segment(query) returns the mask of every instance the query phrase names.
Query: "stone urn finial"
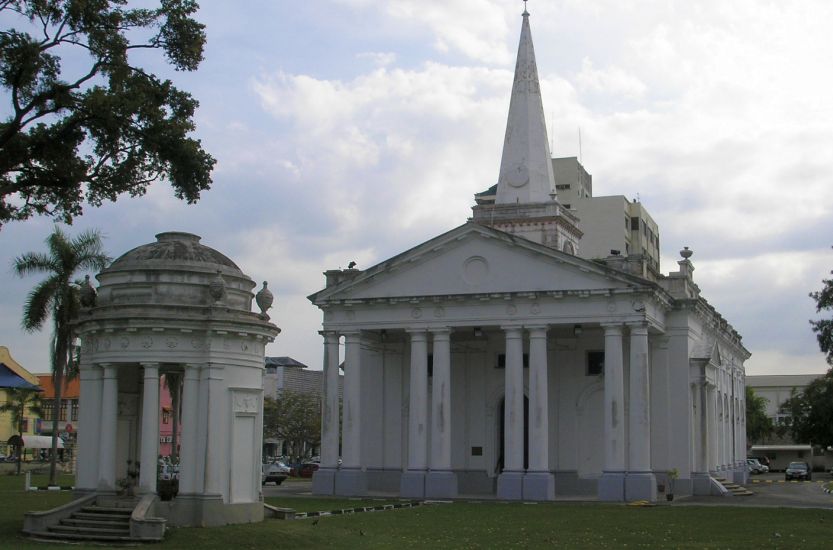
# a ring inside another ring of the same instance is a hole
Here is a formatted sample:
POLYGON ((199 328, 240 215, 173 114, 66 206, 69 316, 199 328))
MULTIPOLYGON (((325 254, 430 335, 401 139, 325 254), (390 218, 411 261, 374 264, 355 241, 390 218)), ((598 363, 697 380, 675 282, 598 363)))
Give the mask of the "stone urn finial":
POLYGON ((89 274, 86 274, 84 282, 80 287, 80 296, 79 296, 82 307, 89 308, 96 306, 97 291, 92 285, 89 274))
POLYGON ((267 310, 271 308, 274 300, 274 297, 272 293, 267 287, 268 283, 264 280, 262 289, 256 294, 255 299, 257 304, 261 311, 261 315, 268 319, 267 310))
POLYGON ((686 260, 687 260, 693 255, 693 251, 689 249, 689 247, 688 246, 684 246, 684 248, 679 252, 681 257, 682 257, 686 260))
POLYGON ((214 302, 220 301, 225 295, 225 289, 226 287, 225 282, 221 274, 221 270, 217 270, 216 276, 214 277, 209 285, 209 292, 214 302))

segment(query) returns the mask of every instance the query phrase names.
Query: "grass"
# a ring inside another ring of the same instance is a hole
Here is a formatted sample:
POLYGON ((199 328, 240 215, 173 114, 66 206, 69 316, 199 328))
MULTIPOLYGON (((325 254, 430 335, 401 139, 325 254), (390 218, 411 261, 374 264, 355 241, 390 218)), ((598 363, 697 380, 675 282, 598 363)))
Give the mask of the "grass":
MULTIPOLYGON (((281 548, 326 548, 330 550, 360 548, 534 548, 558 546, 568 548, 698 548, 828 548, 833 534, 833 511, 812 509, 681 506, 674 505, 645 508, 599 504, 519 504, 458 502, 453 504, 430 505, 417 508, 293 521, 268 520, 261 523, 204 529, 192 528, 169 529, 165 542, 148 548, 172 549, 281 548)), ((47 550, 54 547, 28 540, 19 534, 24 511, 50 508, 68 501, 70 493, 24 492, 22 478, 2 476, 0 480, 0 548, 47 550)), ((378 504, 377 500, 274 498, 269 503, 303 510, 378 504)))

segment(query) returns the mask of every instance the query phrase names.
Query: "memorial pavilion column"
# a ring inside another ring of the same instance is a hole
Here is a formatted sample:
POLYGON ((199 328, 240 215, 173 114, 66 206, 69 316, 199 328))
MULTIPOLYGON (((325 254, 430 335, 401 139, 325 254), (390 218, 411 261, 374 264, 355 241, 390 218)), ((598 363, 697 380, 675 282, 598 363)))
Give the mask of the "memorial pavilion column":
POLYGON ((656 479, 651 469, 650 426, 650 402, 648 346, 648 329, 645 323, 630 325, 629 409, 628 468, 626 480, 626 499, 630 501, 639 500, 656 501, 656 479))
POLYGON ((361 384, 362 367, 361 362, 361 344, 362 340, 360 331, 344 332, 345 340, 345 363, 342 436, 342 465, 336 475, 335 484, 335 494, 346 496, 361 496, 367 493, 367 482, 366 475, 362 468, 361 384))
POLYGON ((220 495, 224 493, 223 480, 227 479, 224 469, 228 467, 228 447, 230 436, 228 405, 224 405, 222 400, 227 400, 228 391, 225 386, 225 379, 224 370, 221 365, 210 362, 203 366, 207 416, 204 479, 204 493, 212 495, 220 495))
POLYGON ((159 363, 142 363, 143 372, 141 436, 140 472, 139 481, 139 492, 145 494, 156 492, 158 446, 159 448, 159 363))
POLYGON ((432 329, 433 343, 433 361, 431 455, 430 470, 427 474, 425 486, 426 497, 435 498, 451 498, 457 496, 458 489, 456 474, 452 472, 451 463, 451 361, 450 328, 432 329))
POLYGON ((335 473, 338 468, 339 444, 339 334, 333 331, 323 331, 319 333, 324 337, 325 344, 324 351, 321 421, 321 468, 313 474, 313 493, 323 495, 333 495, 335 490, 335 473))
POLYGON ((547 326, 533 326, 528 328, 530 341, 529 348, 529 468, 524 478, 523 491, 523 500, 553 500, 555 496, 554 477, 549 468, 549 432, 548 425, 549 413, 548 380, 547 332, 547 326))
POLYGON ((100 419, 101 427, 99 443, 98 486, 99 491, 116 491, 116 446, 118 419, 118 368, 112 364, 101 364, 102 372, 102 386, 100 419))
POLYGON ((184 374, 182 404, 182 431, 180 461, 180 479, 179 494, 192 494, 197 493, 197 486, 196 467, 199 457, 197 450, 197 442, 199 438, 198 430, 199 400, 199 366, 192 364, 186 364, 184 374))
POLYGON ((93 491, 97 488, 99 468, 99 457, 98 450, 102 425, 101 420, 102 372, 98 366, 84 364, 83 355, 79 374, 80 382, 79 415, 78 420, 79 425, 85 428, 78 433, 76 488, 81 491, 93 491))
POLYGON ((521 327, 515 326, 502 327, 505 333, 505 385, 504 418, 504 471, 498 476, 497 496, 503 499, 520 500, 523 495, 524 459, 524 406, 523 361, 523 333, 521 327))
POLYGON ((428 414, 427 395, 428 376, 427 365, 428 356, 427 347, 427 332, 423 330, 409 330, 410 338, 410 363, 408 445, 408 456, 407 469, 402 475, 400 481, 400 496, 411 498, 421 498, 425 496, 425 475, 427 468, 428 414))
POLYGON ((598 485, 598 494, 600 501, 624 501, 625 451, 623 343, 622 324, 604 324, 605 351, 604 370, 604 429, 605 451, 604 469, 598 485))

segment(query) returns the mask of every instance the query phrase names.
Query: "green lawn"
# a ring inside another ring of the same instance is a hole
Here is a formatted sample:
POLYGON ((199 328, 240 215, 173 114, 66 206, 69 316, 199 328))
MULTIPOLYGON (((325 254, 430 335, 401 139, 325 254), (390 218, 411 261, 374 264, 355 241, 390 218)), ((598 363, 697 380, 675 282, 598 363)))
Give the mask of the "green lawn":
MULTIPOLYGON (((418 508, 291 521, 269 520, 262 523, 205 529, 188 528, 170 529, 164 543, 146 548, 221 549, 325 548, 329 550, 360 548, 537 548, 557 546, 567 548, 620 548, 626 546, 644 548, 830 548, 833 535, 833 512, 821 510, 683 506, 676 505, 647 508, 596 504, 539 504, 459 503, 429 505, 418 508)), ((22 479, 3 475, 0 479, 0 548, 26 549, 31 548, 47 549, 55 547, 29 541, 19 535, 24 511, 48 508, 70 500, 69 493, 24 493, 22 479)), ((301 510, 378 504, 376 500, 282 498, 269 500, 275 504, 301 510)))

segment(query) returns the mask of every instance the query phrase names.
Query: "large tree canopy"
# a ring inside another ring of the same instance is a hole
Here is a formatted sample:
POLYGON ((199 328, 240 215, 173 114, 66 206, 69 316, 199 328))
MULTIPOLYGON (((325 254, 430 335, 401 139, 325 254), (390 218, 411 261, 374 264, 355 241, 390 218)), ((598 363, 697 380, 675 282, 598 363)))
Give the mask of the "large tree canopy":
POLYGON ((283 389, 279 391, 275 399, 264 398, 264 437, 280 439, 290 444, 296 454, 300 452, 303 444, 313 447, 319 446, 320 440, 321 415, 319 398, 311 394, 283 389))
MULTIPOLYGON (((820 348, 826 355, 827 362, 833 366, 833 319, 810 320, 814 333, 815 331, 820 348)), ((816 302, 816 307, 817 313, 833 310, 833 279, 823 279, 823 290, 810 293, 810 297, 816 302)))
POLYGON ((814 380, 801 392, 794 395, 782 404, 781 412, 789 414, 790 418, 788 428, 794 441, 798 443, 809 443, 826 448, 833 445, 833 368, 824 375, 814 380))
POLYGON ((50 215, 69 223, 82 212, 82 202, 97 206, 122 194, 143 195, 150 183, 161 180, 170 182, 177 197, 193 203, 211 183, 210 173, 215 161, 190 134, 194 129, 193 116, 198 102, 189 95, 147 71, 137 61, 139 51, 158 50, 178 70, 195 71, 202 59, 205 40, 204 26, 191 17, 199 7, 194 0, 161 0, 155 9, 126 8, 127 0, 0 0, 0 12, 6 21, 15 21, 14 26, 0 31, 0 83, 6 108, 0 123, 0 225, 40 214, 50 215))

